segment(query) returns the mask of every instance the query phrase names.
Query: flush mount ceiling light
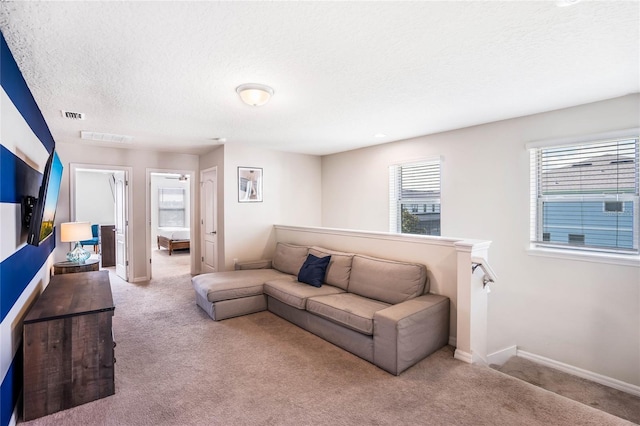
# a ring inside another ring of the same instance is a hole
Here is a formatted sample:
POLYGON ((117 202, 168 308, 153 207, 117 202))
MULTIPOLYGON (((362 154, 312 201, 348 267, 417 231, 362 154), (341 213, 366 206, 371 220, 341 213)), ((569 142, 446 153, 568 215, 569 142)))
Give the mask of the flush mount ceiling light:
POLYGON ((248 84, 243 84, 237 87, 236 90, 243 102, 251 106, 261 106, 267 103, 271 97, 274 93, 273 89, 268 86, 260 84, 255 84, 252 83, 248 84))

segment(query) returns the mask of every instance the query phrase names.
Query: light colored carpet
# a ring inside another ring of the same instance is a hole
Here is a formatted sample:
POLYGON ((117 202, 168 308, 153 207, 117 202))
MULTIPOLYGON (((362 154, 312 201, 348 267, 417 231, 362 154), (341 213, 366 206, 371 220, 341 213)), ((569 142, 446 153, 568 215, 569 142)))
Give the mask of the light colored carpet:
POLYGON ((504 365, 495 368, 507 374, 566 397, 636 423, 640 424, 640 397, 572 375, 547 367, 526 359, 512 356, 504 365))
POLYGON ((165 277, 190 273, 190 250, 181 250, 173 251, 170 256, 168 249, 158 249, 155 247, 151 249, 152 263, 152 277, 155 279, 159 279, 165 277))
POLYGON ((196 306, 189 274, 155 279, 147 283, 127 284, 111 275, 115 303, 114 330, 116 341, 116 395, 25 423, 29 425, 399 425, 607 425, 630 424, 624 420, 544 390, 486 367, 472 366, 453 359, 451 347, 444 347, 397 378, 268 312, 264 312, 215 323, 196 306))

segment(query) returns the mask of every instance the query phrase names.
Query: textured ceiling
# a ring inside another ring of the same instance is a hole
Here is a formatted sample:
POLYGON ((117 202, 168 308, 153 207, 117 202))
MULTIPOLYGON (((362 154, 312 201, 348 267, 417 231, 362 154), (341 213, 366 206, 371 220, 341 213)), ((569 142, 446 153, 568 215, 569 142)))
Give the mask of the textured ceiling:
POLYGON ((217 144, 211 138, 226 138, 227 144, 244 143, 279 150, 316 154, 326 154, 606 99, 640 91, 640 2, 582 2, 570 7, 557 7, 555 2, 92 2, 0 2, 0 28, 57 142, 102 144, 79 139, 81 130, 134 136, 131 146, 201 154, 217 144), (256 82, 271 85, 276 93, 268 105, 257 108, 243 105, 234 90, 239 84, 256 82), (86 113, 84 122, 62 118, 60 110, 86 113))

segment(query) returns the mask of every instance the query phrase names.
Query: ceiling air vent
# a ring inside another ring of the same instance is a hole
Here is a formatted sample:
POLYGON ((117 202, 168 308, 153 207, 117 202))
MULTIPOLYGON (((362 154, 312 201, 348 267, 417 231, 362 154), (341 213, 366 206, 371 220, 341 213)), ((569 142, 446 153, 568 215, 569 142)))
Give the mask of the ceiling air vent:
POLYGON ((85 115, 84 113, 61 110, 62 116, 69 119, 78 120, 83 120, 85 119, 85 115))
POLYGON ((87 140, 99 141, 103 142, 122 143, 131 143, 133 139, 133 136, 112 134, 96 132, 85 131, 81 131, 81 138, 87 140))

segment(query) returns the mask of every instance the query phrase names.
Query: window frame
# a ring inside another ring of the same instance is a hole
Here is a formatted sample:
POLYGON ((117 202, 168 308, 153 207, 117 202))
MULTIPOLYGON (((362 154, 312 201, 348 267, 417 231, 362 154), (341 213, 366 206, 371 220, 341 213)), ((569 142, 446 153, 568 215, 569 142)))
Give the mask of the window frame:
POLYGON ((441 201, 442 187, 442 157, 430 157, 391 164, 388 168, 389 176, 389 232, 398 234, 409 235, 442 236, 442 205, 441 201), (401 192, 400 171, 402 167, 413 167, 418 166, 425 167, 429 167, 437 164, 437 179, 438 191, 432 196, 412 197, 402 198, 401 192), (437 229, 439 233, 435 234, 402 233, 402 207, 404 206, 411 212, 415 205, 418 214, 423 209, 425 214, 430 213, 437 213, 439 216, 437 229), (435 208, 436 204, 438 207, 437 211, 435 208))
POLYGON ((634 128, 617 131, 584 136, 579 138, 571 138, 533 142, 526 145, 530 155, 530 243, 529 252, 539 251, 538 255, 549 255, 555 257, 560 253, 567 253, 567 258, 576 255, 592 255, 597 259, 613 259, 615 264, 624 258, 630 259, 633 265, 637 265, 640 258, 640 163, 640 128, 634 128), (545 149, 554 149, 564 147, 577 147, 582 145, 597 144, 635 139, 635 193, 630 193, 574 194, 540 195, 542 190, 540 159, 541 151, 545 149), (631 221, 633 230, 632 239, 633 248, 627 249, 619 247, 615 248, 600 246, 587 246, 558 243, 545 240, 543 206, 545 201, 602 202, 602 213, 617 214, 621 212, 605 212, 605 202, 622 202, 624 213, 625 207, 624 202, 631 202, 633 206, 633 216, 631 221))

